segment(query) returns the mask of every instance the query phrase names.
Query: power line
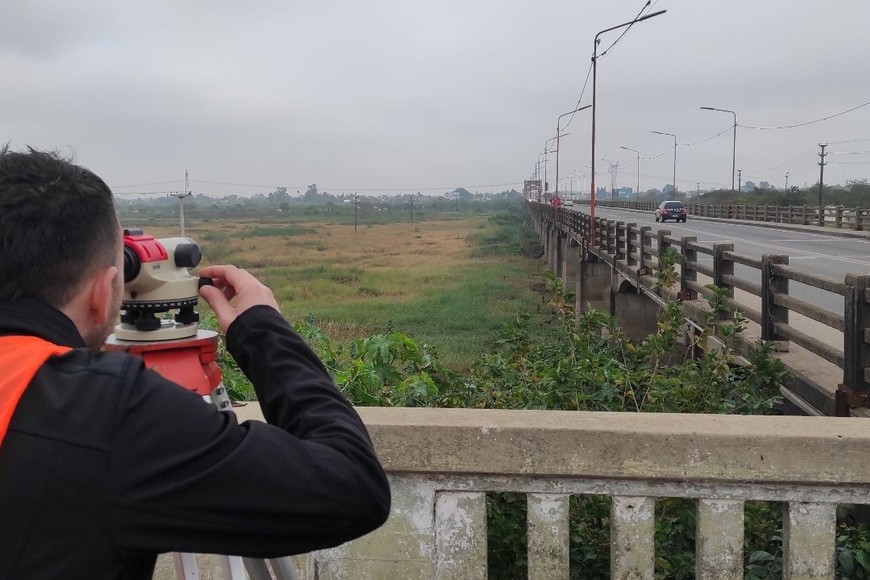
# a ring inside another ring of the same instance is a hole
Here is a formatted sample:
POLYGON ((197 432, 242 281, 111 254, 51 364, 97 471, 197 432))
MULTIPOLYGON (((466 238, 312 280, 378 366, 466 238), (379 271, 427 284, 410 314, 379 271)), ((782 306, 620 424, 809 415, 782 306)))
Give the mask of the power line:
POLYGON ((688 147, 700 144, 711 140, 720 136, 733 130, 733 124, 720 132, 716 134, 698 141, 693 142, 684 144, 680 144, 680 147, 688 147))
POLYGON ((643 13, 647 8, 651 8, 651 0, 648 0, 633 20, 631 24, 628 25, 614 42, 606 49, 598 55, 598 58, 604 57, 628 32, 633 26, 635 21, 640 18, 643 13))
POLYGON ((562 130, 567 129, 574 117, 577 111, 580 107, 581 102, 586 89, 593 66, 591 62, 579 97, 572 113, 562 130))
POLYGON ((126 185, 118 186, 113 186, 109 189, 121 189, 137 187, 147 187, 159 185, 163 185, 177 183, 180 181, 178 180, 173 180, 169 181, 166 181, 126 185))
POLYGON ((815 120, 791 125, 775 126, 763 126, 737 125, 742 128, 760 130, 768 130, 789 129, 809 125, 844 115, 864 107, 870 105, 870 101, 864 103, 847 110, 815 120))
MULTIPOLYGON (((583 96, 588 85, 589 78, 593 68, 592 62, 590 62, 586 77, 579 97, 572 113, 564 127, 564 130, 568 128, 580 106, 583 96)), ((606 50, 599 54, 596 58, 604 57, 628 31, 633 26, 632 22, 606 50)), ((647 0, 647 2, 634 19, 635 20, 641 16, 645 10, 649 8, 651 11, 651 0, 647 0)))

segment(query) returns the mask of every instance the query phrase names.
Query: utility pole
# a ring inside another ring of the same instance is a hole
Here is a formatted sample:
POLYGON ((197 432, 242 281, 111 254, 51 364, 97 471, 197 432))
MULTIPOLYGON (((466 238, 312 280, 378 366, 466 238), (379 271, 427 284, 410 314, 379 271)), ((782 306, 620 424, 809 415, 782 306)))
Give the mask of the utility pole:
POLYGON ((611 199, 616 199, 616 192, 617 176, 618 172, 619 162, 617 161, 616 163, 610 162, 611 180, 611 199))
POLYGON ((788 189, 788 180, 790 172, 787 172, 785 175, 785 190, 787 193, 788 189))
POLYGON ((825 222, 823 204, 823 183, 824 167, 826 164, 824 160, 826 156, 825 149, 828 144, 819 144, 821 151, 819 155, 820 159, 819 165, 820 167, 819 190, 818 196, 819 212, 819 226, 824 228, 825 222))
POLYGON ((742 191, 742 169, 740 170, 738 170, 738 191, 742 191))
POLYGON ((190 196, 188 172, 189 171, 185 170, 184 192, 172 192, 171 195, 173 195, 179 199, 180 234, 182 236, 186 236, 185 228, 184 205, 184 198, 190 196))
POLYGON ((358 195, 356 191, 354 194, 354 233, 356 237, 357 229, 357 221, 358 211, 358 195))

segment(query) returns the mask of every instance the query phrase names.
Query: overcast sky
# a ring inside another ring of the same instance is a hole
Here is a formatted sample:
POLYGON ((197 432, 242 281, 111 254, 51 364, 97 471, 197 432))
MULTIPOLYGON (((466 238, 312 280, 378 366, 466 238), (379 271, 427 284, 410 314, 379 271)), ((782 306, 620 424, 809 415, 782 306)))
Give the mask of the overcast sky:
MULTIPOLYGON (((555 136, 557 116, 575 108, 589 70, 595 33, 635 18, 645 0, 440 0, 198 1, 9 1, 0 5, 0 65, 4 80, 0 94, 0 142, 59 150, 98 173, 116 192, 181 190, 185 170, 189 170, 192 190, 213 195, 267 193, 277 186, 303 190, 311 182, 330 192, 418 191, 435 194, 460 186, 482 191, 522 188, 548 138, 555 136)), ((640 151, 641 190, 672 182, 673 138, 650 133, 654 130, 677 134, 677 184, 680 189, 731 187, 732 115, 699 110, 700 105, 735 110, 740 125, 767 126, 793 125, 833 115, 870 101, 870 0, 655 0, 647 10, 668 12, 636 25, 597 63, 597 173, 607 173, 609 160, 619 162, 618 185, 636 186, 636 155, 620 146, 640 151), (686 146, 724 131, 722 135, 701 144, 686 146)), ((819 143, 829 143, 825 181, 833 184, 870 175, 870 109, 870 105, 833 119, 793 129, 762 130, 737 127, 737 167, 746 179, 782 187, 786 171, 793 186, 817 183, 819 143)), ((561 140, 560 175, 589 179, 591 113, 578 112, 561 140)), ((618 31, 602 35, 601 52, 620 36, 618 31)), ((580 105, 592 102, 591 75, 580 105)), ((598 185, 610 185, 609 175, 598 175, 598 185)), ((551 183, 555 166, 551 154, 548 169, 551 183)))

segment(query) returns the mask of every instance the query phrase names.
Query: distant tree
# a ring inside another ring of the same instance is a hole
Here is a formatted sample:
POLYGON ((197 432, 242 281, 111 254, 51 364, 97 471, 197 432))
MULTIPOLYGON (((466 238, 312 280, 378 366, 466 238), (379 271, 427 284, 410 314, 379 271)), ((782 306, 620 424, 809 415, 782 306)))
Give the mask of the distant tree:
POLYGON ((309 202, 313 202, 317 201, 318 197, 318 190, 316 184, 311 184, 307 186, 307 189, 304 195, 304 200, 309 202))
POLYGON ((290 211, 290 207, 289 202, 285 201, 282 201, 279 205, 279 210, 283 213, 287 213, 290 211))

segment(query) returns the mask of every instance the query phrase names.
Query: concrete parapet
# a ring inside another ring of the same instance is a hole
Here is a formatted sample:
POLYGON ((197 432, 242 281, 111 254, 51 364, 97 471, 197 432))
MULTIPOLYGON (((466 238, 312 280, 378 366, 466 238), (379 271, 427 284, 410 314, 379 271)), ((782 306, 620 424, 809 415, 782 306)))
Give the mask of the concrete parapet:
MULTIPOLYGON (((742 570, 743 501, 755 499, 787 502, 784 567, 789 578, 821 578, 833 575, 835 507, 839 503, 870 503, 870 462, 856 461, 870 445, 870 430, 865 420, 850 418, 611 413, 407 408, 358 408, 391 481, 393 504, 389 521, 378 530, 358 540, 296 559, 302 580, 352 578, 482 578, 486 576, 486 535, 485 492, 509 491, 527 493, 529 513, 528 569, 532 578, 564 577, 567 566, 567 505, 571 494, 596 494, 612 496, 611 566, 616 578, 653 578, 653 507, 657 497, 683 497, 697 499, 698 578, 739 578, 742 570)), ((255 403, 236 410, 240 420, 261 418, 255 403)))

